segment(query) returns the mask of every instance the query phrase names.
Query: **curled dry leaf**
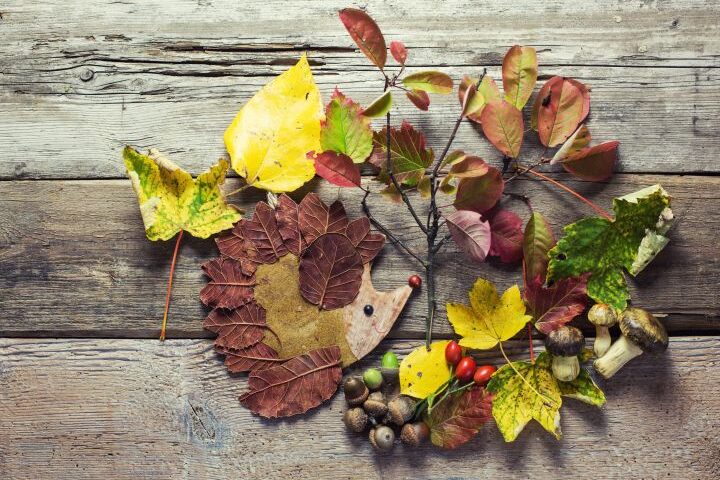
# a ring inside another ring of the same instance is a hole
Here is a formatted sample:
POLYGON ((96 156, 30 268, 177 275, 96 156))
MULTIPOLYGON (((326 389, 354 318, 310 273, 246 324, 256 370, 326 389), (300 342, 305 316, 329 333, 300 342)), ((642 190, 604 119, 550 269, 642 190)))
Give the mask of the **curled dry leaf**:
POLYGON ((350 35, 360 49, 372 63, 382 70, 386 64, 387 56, 387 49, 384 37, 375 21, 365 12, 361 10, 352 8, 345 8, 339 12, 340 19, 350 35))
POLYGON ((428 93, 447 94, 451 93, 453 88, 453 81, 447 74, 437 71, 421 71, 405 76, 402 81, 404 86, 412 90, 420 90, 428 93))
POLYGON ((241 403, 258 415, 271 418, 291 416, 305 412, 319 405, 334 394, 342 377, 340 362, 340 347, 333 346, 319 349, 294 357, 279 365, 251 371, 248 382, 249 390, 240 397, 241 403))
POLYGON ((262 263, 274 263, 279 258, 287 254, 287 249, 279 232, 276 221, 275 212, 266 202, 258 202, 252 220, 243 222, 242 229, 244 237, 251 241, 255 248, 262 263))
POLYGON ((446 217, 448 228, 454 241, 461 251, 471 260, 477 262, 483 262, 490 250, 491 242, 491 237, 490 224, 486 221, 482 221, 482 216, 478 213, 466 210, 459 210, 446 217))
POLYGON ((228 258, 220 258, 209 261, 202 266, 205 273, 212 279, 201 291, 200 296, 202 302, 208 306, 224 308, 236 308, 250 301, 253 296, 254 276, 249 276, 244 273, 238 261, 228 258))
POLYGON ((566 171, 581 179, 591 181, 601 181, 610 178, 613 174, 615 165, 617 161, 617 150, 619 145, 619 141, 610 141, 588 148, 583 149, 564 159, 561 164, 566 171))
POLYGON ((308 156, 314 158, 315 170, 318 175, 333 184, 342 187, 353 187, 360 186, 361 178, 359 167, 353 161, 349 156, 329 150, 318 154, 309 151, 308 156))
POLYGON ((288 250, 298 257, 304 249, 306 245, 299 227, 299 208, 296 202, 288 196, 284 194, 278 198, 278 205, 276 209, 276 219, 278 230, 288 250))
POLYGON ((261 341, 264 335, 264 331, 267 327, 265 315, 265 309, 253 301, 232 310, 219 308, 213 309, 203 322, 203 328, 218 334, 214 344, 221 349, 230 350, 240 350, 245 349, 261 341))
POLYGON ((542 144, 547 147, 554 147, 562 143, 575 132, 578 127, 588 115, 590 106, 590 95, 586 86, 576 80, 556 76, 547 81, 540 90, 533 107, 533 124, 536 120, 539 137, 542 144))
POLYGON ((407 98, 419 109, 423 111, 427 111, 429 107, 430 103, 430 99, 428 94, 424 91, 420 90, 411 90, 406 93, 407 98))
POLYGON ((587 301, 587 281, 590 274, 584 274, 577 277, 558 280, 548 287, 543 286, 545 278, 538 276, 531 278, 526 278, 524 293, 524 298, 531 314, 535 320, 535 327, 542 333, 547 335, 552 331, 569 322, 584 311, 587 301))
POLYGON ((550 164, 555 164, 580 151, 589 145, 592 137, 589 130, 585 124, 582 124, 563 144, 552 157, 550 164))
POLYGON ((243 231, 243 227, 245 220, 241 220, 235 224, 232 230, 228 233, 215 239, 220 252, 224 256, 229 257, 239 262, 242 270, 244 274, 250 276, 254 274, 258 265, 263 263, 262 258, 252 242, 245 237, 243 231))
POLYGON ((407 54, 408 56, 407 50, 403 42, 397 41, 392 41, 390 44, 390 51, 393 57, 399 64, 404 65, 407 59, 407 54))
POLYGON ((217 348, 218 352, 225 355, 225 365, 231 373, 238 373, 264 369, 286 361, 278 358, 277 352, 263 342, 259 342, 249 347, 241 350, 234 350, 230 351, 217 348))
POLYGON ((458 96, 460 104, 463 105, 468 87, 472 87, 477 89, 476 95, 472 95, 465 107, 465 115, 471 120, 480 124, 480 118, 485 105, 493 101, 502 99, 502 95, 499 90, 496 83, 487 73, 483 78, 478 88, 477 84, 480 79, 465 75, 458 89, 458 96))
POLYGON ((371 233, 370 228, 370 223, 368 217, 361 217, 350 222, 346 230, 346 235, 357 250, 361 257, 363 264, 367 264, 375 258, 382 248, 386 239, 384 235, 377 233, 371 233))
POLYGON ((425 420, 430 430, 430 439, 433 444, 441 448, 454 449, 475 437, 481 428, 492 417, 492 396, 483 387, 475 386, 446 400, 433 409, 431 414, 425 414, 425 420))
POLYGON ((509 263, 518 262, 522 257, 523 253, 522 246, 523 238, 522 221, 518 215, 511 211, 504 209, 496 209, 488 214, 492 240, 489 255, 494 256, 499 256, 502 262, 509 263))
POLYGON ((503 85, 505 93, 505 100, 517 109, 521 110, 527 102, 531 95, 537 80, 538 71, 537 56, 534 48, 515 45, 506 53, 503 62, 502 69, 503 85))
POLYGON ((299 205, 299 228, 303 236, 306 243, 310 244, 320 236, 326 233, 344 233, 348 223, 348 219, 343 206, 338 200, 329 207, 324 204, 317 194, 313 193, 308 193, 299 205))
POLYGON ((455 208, 459 210, 471 210, 479 213, 483 213, 491 209, 495 205, 502 195, 504 188, 504 183, 501 172, 497 169, 493 167, 489 167, 488 171, 484 176, 463 179, 459 182, 457 194, 454 203, 455 208))
POLYGON ((329 233, 320 236, 304 251, 300 263, 300 290, 303 297, 309 302, 325 310, 329 310, 346 306, 352 302, 357 295, 362 280, 363 266, 362 258, 352 243, 345 235, 329 233))
POLYGON ((489 103, 484 107, 480 118, 482 126, 483 132, 487 138, 500 152, 509 157, 514 158, 518 158, 523 141, 524 129, 522 114, 519 110, 506 101, 502 100, 497 100, 489 103))

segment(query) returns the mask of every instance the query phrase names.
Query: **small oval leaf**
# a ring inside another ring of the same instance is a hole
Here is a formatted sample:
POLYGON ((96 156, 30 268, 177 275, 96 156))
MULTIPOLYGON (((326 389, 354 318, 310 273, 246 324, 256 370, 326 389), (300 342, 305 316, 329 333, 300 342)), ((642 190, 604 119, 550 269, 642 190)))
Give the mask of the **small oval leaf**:
POLYGON ((390 50, 393 57, 399 64, 404 65, 407 59, 407 54, 408 56, 407 50, 403 42, 397 41, 392 41, 390 44, 390 50))
POLYGON ((308 158, 313 158, 317 175, 325 179, 332 184, 342 187, 353 187, 360 186, 361 178, 359 167, 353 161, 349 156, 331 151, 327 151, 319 154, 312 152, 308 152, 308 158))
POLYGON ((504 188, 504 183, 501 172, 497 169, 489 166, 488 173, 480 177, 468 178, 463 179, 459 182, 458 189, 454 205, 457 210, 471 210, 480 213, 490 210, 497 202, 502 195, 504 188))
POLYGON ((392 105, 392 96, 389 90, 379 97, 372 102, 368 107, 363 110, 362 114, 367 117, 374 118, 380 117, 386 115, 390 109, 392 105))
POLYGON ((384 37, 375 21, 365 12, 361 10, 352 8, 345 8, 338 13, 341 20, 351 37, 366 56, 373 63, 382 70, 386 64, 387 54, 387 49, 384 37))
POLYGON ((538 70, 537 65, 537 56, 534 48, 515 45, 507 52, 504 58, 502 68, 503 85, 505 93, 505 100, 510 104, 519 110, 521 110, 527 102, 531 95, 537 79, 538 70))
POLYGON ((413 90, 406 92, 407 98, 419 109, 423 111, 427 111, 429 107, 430 101, 429 95, 425 91, 419 90, 413 90))
POLYGON ((459 210, 446 217, 448 228, 454 241, 458 247, 466 256, 470 260, 480 263, 484 261, 491 247, 491 229, 488 222, 482 220, 482 217, 479 213, 466 210, 459 210))
POLYGON ((509 157, 514 158, 518 158, 523 141, 524 129, 524 124, 521 112, 507 102, 502 100, 496 100, 486 105, 481 116, 481 120, 483 132, 487 138, 500 152, 509 157))
POLYGON ((415 90, 421 90, 429 93, 448 94, 452 92, 453 85, 453 81, 447 74, 437 71, 421 71, 406 76, 402 81, 405 87, 415 90))

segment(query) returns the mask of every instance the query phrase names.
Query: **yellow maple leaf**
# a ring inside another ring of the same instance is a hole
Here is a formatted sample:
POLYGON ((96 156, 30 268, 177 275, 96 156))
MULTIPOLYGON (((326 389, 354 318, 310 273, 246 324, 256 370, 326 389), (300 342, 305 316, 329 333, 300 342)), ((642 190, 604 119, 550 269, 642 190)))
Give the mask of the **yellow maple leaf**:
POLYGON ((321 121, 324 117, 321 99, 305 54, 295 65, 268 83, 243 106, 224 134, 224 141, 231 158, 232 167, 249 185, 276 193, 294 191, 315 175, 314 161, 305 156, 309 151, 321 151, 320 138, 321 121))
POLYGON ((474 349, 490 349, 502 341, 508 340, 516 334, 531 320, 531 316, 525 314, 526 308, 517 285, 507 289, 500 298, 496 289, 492 283, 483 279, 478 279, 469 292, 471 307, 460 304, 447 303, 447 310, 448 318, 456 333, 462 337, 459 343, 462 346, 474 349))
POLYGON ((125 165, 138 199, 147 237, 151 240, 168 240, 182 230, 186 231, 195 237, 206 238, 215 233, 231 228, 242 217, 237 211, 227 204, 219 187, 224 182, 228 165, 226 161, 222 160, 194 180, 191 175, 154 150, 148 155, 144 155, 129 147, 125 147, 123 154, 125 165))
POLYGON ((449 341, 439 341, 431 343, 429 352, 425 345, 418 347, 405 357, 401 363, 399 370, 401 393, 416 398, 423 399, 434 393, 443 383, 447 382, 452 373, 451 367, 445 359, 445 350, 449 341))

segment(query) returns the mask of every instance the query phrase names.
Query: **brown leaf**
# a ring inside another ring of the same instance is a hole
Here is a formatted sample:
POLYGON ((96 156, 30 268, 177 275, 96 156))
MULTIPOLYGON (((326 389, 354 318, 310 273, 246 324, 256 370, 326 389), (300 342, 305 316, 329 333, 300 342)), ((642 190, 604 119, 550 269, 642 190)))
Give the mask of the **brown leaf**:
POLYGON ((365 12, 361 10, 352 8, 345 8, 339 12, 340 19, 350 35, 360 49, 372 63, 382 70, 385 66, 387 55, 387 50, 385 40, 378 26, 372 18, 365 12))
POLYGON ((370 223, 368 217, 361 217, 349 223, 346 232, 347 236, 356 248, 362 259, 363 264, 372 261, 382 248, 386 239, 384 235, 370 232, 370 223))
POLYGON ((233 310, 217 308, 210 312, 202 324, 204 328, 218 334, 214 344, 222 349, 233 350, 240 350, 245 349, 261 341, 264 336, 264 330, 268 328, 266 321, 265 309, 253 301, 233 310))
POLYGON ((406 92, 407 98, 419 109, 423 111, 427 111, 429 107, 430 103, 430 99, 428 94, 424 91, 420 90, 410 90, 406 92))
POLYGON ((348 224, 348 220, 343 205, 338 201, 334 202, 329 208, 325 205, 316 193, 308 193, 300 203, 299 208, 299 227, 305 241, 309 245, 318 237, 326 233, 339 233, 344 234, 348 224))
POLYGON ((296 256, 300 256, 306 245, 299 228, 299 208, 296 202, 292 200, 289 196, 283 194, 279 196, 278 203, 276 210, 276 219, 278 230, 284 242, 287 249, 296 256))
POLYGON ((253 345, 243 350, 225 350, 218 348, 219 353, 225 354, 225 364, 229 372, 234 373, 246 372, 265 369, 286 361, 282 359, 279 359, 276 351, 261 341, 253 345))
POLYGON ((274 211, 266 202, 258 202, 256 206, 254 214, 251 220, 243 222, 243 233, 244 237, 251 241, 258 253, 258 256, 262 263, 274 263, 279 258, 287 254, 288 251, 278 230, 274 211))
POLYGON ((260 256, 253 243, 244 236, 243 231, 243 224, 246 220, 240 220, 229 233, 217 238, 215 240, 221 254, 231 258, 240 262, 242 270, 246 275, 250 276, 254 274, 258 265, 262 263, 260 256))
POLYGON ((223 308, 236 308, 249 302, 253 297, 254 276, 250 276, 243 273, 240 262, 226 257, 212 260, 201 266, 205 273, 212 279, 202 290, 200 294, 201 301, 206 305, 223 308))
POLYGON ((465 178, 459 182, 458 189, 454 203, 455 208, 459 210, 470 210, 482 213, 490 209, 495 205, 502 195, 504 188, 504 183, 501 172, 497 169, 493 167, 489 167, 488 172, 481 177, 465 178))
POLYGON ((425 421, 430 429, 430 439, 433 444, 442 448, 453 449, 469 441, 478 433, 480 429, 490 418, 492 414, 492 396, 483 387, 475 386, 464 392, 460 395, 456 395, 446 400, 435 407, 430 415, 426 415, 425 421))
POLYGON ((458 178, 470 178, 483 176, 488 172, 489 166, 482 158, 474 156, 464 156, 464 158, 456 163, 453 164, 449 173, 458 178))
POLYGON ((544 278, 538 275, 534 278, 525 279, 524 299, 535 321, 535 326, 542 334, 547 334, 572 320, 583 312, 587 303, 587 282, 590 274, 586 273, 578 277, 572 277, 558 280, 548 287, 543 286, 544 278))
POLYGON ((363 266, 362 259, 352 242, 344 235, 330 233, 321 236, 306 249, 301 259, 300 266, 300 288, 302 296, 311 303, 327 310, 343 307, 351 303, 356 296, 360 288, 362 278, 363 266))
POLYGON ((286 417, 302 413, 317 406, 332 397, 337 389, 342 376, 340 364, 341 351, 337 345, 312 351, 307 354, 296 356, 279 365, 251 372, 248 381, 249 391, 240 396, 241 403, 255 413, 264 417, 286 417))
POLYGON ((612 176, 617 159, 618 141, 609 141, 589 148, 585 148, 561 161, 561 164, 566 171, 581 179, 591 181, 600 181, 608 179, 612 176))

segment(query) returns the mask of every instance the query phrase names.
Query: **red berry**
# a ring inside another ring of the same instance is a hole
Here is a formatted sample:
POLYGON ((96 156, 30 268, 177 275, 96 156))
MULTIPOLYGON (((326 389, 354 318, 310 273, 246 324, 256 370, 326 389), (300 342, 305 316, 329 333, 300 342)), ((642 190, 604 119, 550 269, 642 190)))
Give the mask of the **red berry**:
POLYGON ((416 275, 411 275, 408 279, 408 285, 414 289, 420 288, 422 284, 422 280, 420 276, 416 275))
POLYGON ((476 365, 475 360, 471 357, 463 357, 456 366, 455 371, 455 376, 462 382, 467 382, 473 379, 473 375, 475 371, 476 365))
POLYGON ((495 371, 497 370, 495 366, 491 365, 483 365, 476 368, 473 378, 475 383, 481 385, 485 385, 489 380, 495 371))
POLYGON ((445 356, 447 363, 452 364, 450 365, 455 365, 459 362, 462 357, 462 350, 458 343, 454 341, 450 341, 447 345, 445 351, 445 356))

